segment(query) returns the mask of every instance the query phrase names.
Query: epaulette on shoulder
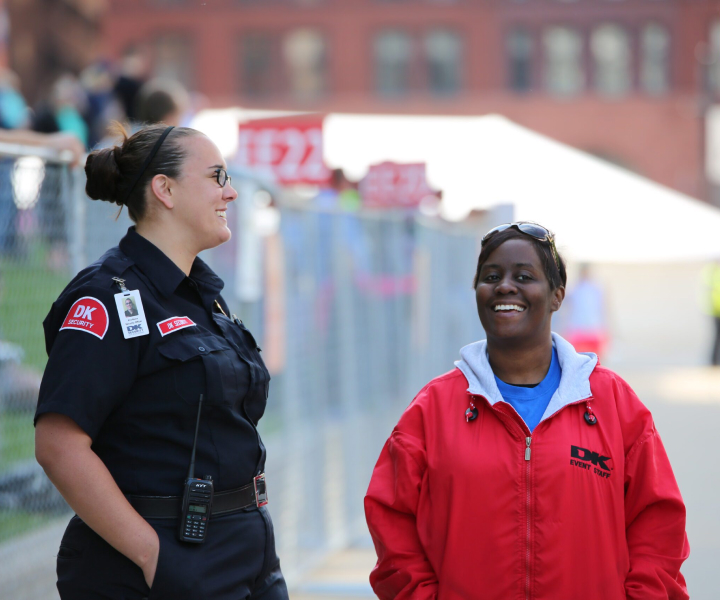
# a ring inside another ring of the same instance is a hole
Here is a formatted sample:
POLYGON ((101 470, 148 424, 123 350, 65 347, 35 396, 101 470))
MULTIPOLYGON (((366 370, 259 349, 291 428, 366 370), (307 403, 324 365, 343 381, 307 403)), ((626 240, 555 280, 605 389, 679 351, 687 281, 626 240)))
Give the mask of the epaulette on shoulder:
POLYGON ((61 303, 68 296, 76 295, 77 290, 90 286, 97 288, 110 290, 114 284, 112 277, 122 277, 124 272, 135 263, 126 256, 117 247, 109 250, 95 262, 81 270, 68 284, 58 299, 61 303))
POLYGON ((95 287, 104 288, 112 288, 115 284, 113 278, 123 278, 124 273, 135 263, 116 247, 109 250, 95 263, 90 267, 93 268, 92 276, 88 279, 87 284, 95 287))

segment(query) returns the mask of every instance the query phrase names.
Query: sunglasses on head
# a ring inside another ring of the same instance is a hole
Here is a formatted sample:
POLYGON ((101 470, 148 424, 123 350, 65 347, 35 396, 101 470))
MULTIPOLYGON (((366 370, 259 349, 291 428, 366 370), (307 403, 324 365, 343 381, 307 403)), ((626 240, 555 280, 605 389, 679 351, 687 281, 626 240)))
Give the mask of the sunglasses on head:
POLYGON ((549 230, 538 224, 527 222, 514 222, 500 225, 491 229, 485 234, 481 240, 481 247, 492 236, 497 233, 504 231, 510 228, 514 228, 523 233, 541 242, 549 243, 551 248, 552 254, 558 269, 560 268, 559 261, 554 240, 554 236, 549 230))

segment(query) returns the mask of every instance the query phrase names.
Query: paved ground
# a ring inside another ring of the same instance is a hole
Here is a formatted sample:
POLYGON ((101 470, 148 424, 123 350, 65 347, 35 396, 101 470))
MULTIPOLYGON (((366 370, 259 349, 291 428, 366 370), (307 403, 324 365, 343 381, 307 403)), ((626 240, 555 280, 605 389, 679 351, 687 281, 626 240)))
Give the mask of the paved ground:
POLYGON ((336 553, 329 557, 323 564, 308 575, 291 593, 291 600, 356 600, 375 598, 368 582, 368 575, 375 563, 376 556, 372 548, 364 544, 363 547, 353 548, 336 553))
POLYGON ((720 565, 720 470, 717 460, 720 455, 720 369, 703 368, 699 369, 687 368, 638 373, 622 373, 653 413, 657 426, 667 450, 687 508, 687 530, 692 554, 682 569, 687 581, 691 599, 696 600, 717 600, 720 596, 718 581, 718 569, 720 565))
MULTIPOLYGON (((717 573, 720 563, 720 471, 718 463, 720 455, 720 369, 669 369, 629 372, 618 369, 652 411, 671 460, 688 509, 688 534, 691 546, 691 556, 683 568, 693 600, 716 600, 720 597, 717 573)), ((0 597, 18 600, 57 600, 54 586, 54 563, 57 544, 65 525, 61 523, 0 547, 0 597)), ((333 554, 296 584, 291 594, 291 600, 359 600, 373 597, 366 578, 374 563, 374 554, 367 540, 356 547, 333 554)))

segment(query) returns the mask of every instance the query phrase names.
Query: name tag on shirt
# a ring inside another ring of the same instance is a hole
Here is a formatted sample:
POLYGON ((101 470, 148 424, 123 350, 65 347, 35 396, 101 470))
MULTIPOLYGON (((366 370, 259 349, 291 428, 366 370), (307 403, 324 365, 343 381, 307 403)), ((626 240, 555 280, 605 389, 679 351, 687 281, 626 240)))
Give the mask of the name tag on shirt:
POLYGON ((156 323, 162 337, 172 332, 196 325, 192 320, 187 317, 172 317, 166 320, 156 323))
POLYGON ((149 334, 149 330, 142 303, 139 290, 127 290, 114 295, 123 334, 125 339, 133 338, 149 334))

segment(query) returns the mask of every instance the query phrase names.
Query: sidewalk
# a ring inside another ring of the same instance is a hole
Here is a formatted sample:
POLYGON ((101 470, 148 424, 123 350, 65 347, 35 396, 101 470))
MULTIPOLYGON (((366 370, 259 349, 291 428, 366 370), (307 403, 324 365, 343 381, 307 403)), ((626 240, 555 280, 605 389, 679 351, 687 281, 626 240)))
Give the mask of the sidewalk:
POLYGON ((375 564, 376 559, 375 550, 371 546, 344 550, 331 555, 317 568, 304 577, 301 583, 290 592, 290 600, 363 600, 375 598, 368 581, 369 574, 375 564))

